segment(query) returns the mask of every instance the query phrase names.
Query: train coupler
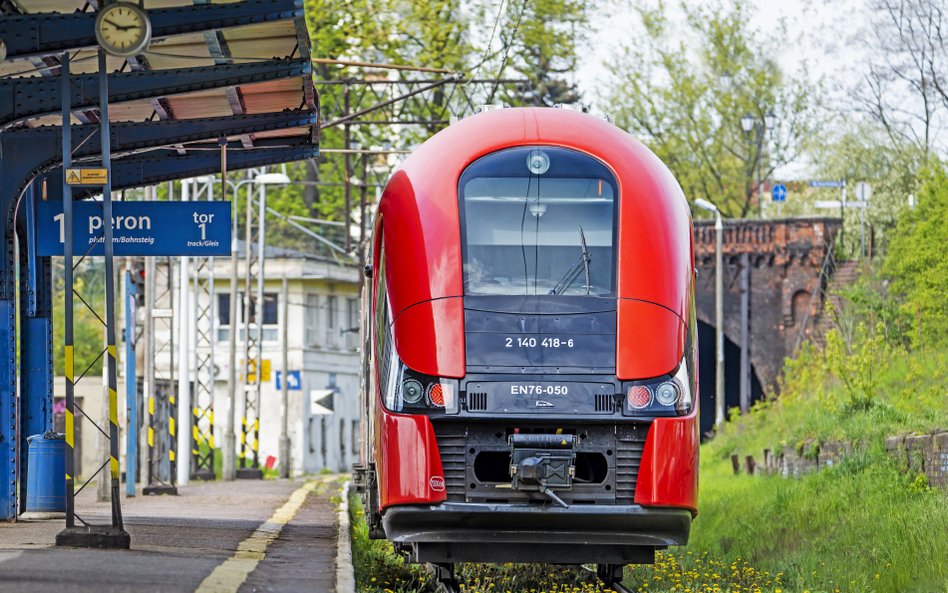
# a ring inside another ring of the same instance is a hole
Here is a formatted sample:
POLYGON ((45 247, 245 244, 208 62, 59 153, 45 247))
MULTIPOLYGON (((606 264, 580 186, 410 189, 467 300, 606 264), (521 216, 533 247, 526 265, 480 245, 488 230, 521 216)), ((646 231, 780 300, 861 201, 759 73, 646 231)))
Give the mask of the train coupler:
POLYGON ((575 476, 576 445, 580 442, 577 436, 570 434, 513 434, 508 438, 511 449, 511 458, 510 471, 512 488, 521 491, 533 491, 541 493, 560 506, 567 508, 568 504, 555 494, 555 490, 568 490, 572 488, 572 481, 575 476))

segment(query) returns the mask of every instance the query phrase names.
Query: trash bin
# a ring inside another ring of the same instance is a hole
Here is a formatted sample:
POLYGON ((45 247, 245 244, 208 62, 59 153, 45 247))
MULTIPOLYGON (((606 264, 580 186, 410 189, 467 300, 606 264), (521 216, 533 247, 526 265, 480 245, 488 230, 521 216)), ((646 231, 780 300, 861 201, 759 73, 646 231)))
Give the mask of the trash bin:
POLYGON ((26 512, 59 513, 65 512, 65 473, 66 451, 65 435, 48 430, 46 434, 28 436, 28 455, 26 512))

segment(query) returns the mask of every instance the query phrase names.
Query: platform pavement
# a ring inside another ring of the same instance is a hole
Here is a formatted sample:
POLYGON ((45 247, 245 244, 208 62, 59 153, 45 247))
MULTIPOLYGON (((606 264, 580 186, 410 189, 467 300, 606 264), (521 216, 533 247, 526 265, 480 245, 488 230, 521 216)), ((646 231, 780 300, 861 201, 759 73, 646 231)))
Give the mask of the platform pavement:
MULTIPOLYGON (((126 528, 131 536, 131 550, 94 550, 55 547, 55 535, 65 525, 63 521, 0 523, 0 593, 136 592, 228 593, 308 591, 334 593, 336 580, 337 515, 331 498, 339 493, 340 480, 328 475, 308 481, 279 480, 195 483, 179 488, 179 496, 139 496, 122 499, 126 528)), ((96 503, 91 487, 76 498, 77 513, 89 522, 108 522, 108 503, 96 503)))

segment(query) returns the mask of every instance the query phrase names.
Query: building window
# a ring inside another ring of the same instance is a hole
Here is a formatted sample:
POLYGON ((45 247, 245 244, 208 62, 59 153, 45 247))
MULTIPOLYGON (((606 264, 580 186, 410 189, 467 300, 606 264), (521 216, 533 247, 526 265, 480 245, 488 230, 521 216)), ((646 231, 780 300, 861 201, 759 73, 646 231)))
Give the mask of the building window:
MULTIPOLYGON (((263 316, 263 341, 276 341, 278 337, 278 293, 264 293, 262 312, 263 316)), ((230 293, 217 293, 217 317, 218 321, 217 336, 219 342, 224 342, 230 339, 231 322, 230 317, 230 293)), ((236 320, 238 327, 237 341, 243 342, 246 337, 246 328, 243 321, 245 304, 242 291, 238 295, 236 320)), ((251 323, 256 324, 256 307, 252 304, 250 317, 251 323)), ((251 331, 256 331, 256 326, 252 325, 251 331)))
POLYGON ((320 345, 319 330, 319 323, 320 297, 316 294, 307 294, 305 297, 305 312, 304 317, 306 346, 313 347, 320 345))
POLYGON ((326 319, 327 343, 332 348, 338 347, 338 339, 339 331, 337 321, 337 297, 334 295, 329 295, 326 300, 327 304, 326 319))
POLYGON ((359 343, 359 303, 357 298, 346 298, 346 323, 343 329, 345 333, 345 345, 347 349, 353 350, 357 350, 359 343))

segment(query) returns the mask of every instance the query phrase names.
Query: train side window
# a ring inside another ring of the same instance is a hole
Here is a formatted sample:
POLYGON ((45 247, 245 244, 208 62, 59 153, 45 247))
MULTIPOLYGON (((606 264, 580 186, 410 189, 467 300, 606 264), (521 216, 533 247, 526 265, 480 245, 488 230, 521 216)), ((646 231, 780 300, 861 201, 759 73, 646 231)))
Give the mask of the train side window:
POLYGON ((375 275, 376 281, 375 307, 374 312, 375 316, 374 325, 376 361, 376 367, 378 371, 379 383, 379 389, 383 396, 389 392, 392 358, 392 344, 385 273, 385 263, 384 250, 382 250, 375 275))

